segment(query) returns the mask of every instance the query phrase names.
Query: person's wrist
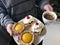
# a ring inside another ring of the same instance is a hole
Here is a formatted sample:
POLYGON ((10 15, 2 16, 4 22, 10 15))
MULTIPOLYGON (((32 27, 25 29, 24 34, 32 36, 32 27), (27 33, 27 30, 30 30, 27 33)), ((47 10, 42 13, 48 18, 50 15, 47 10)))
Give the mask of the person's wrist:
POLYGON ((6 29, 14 24, 11 23, 9 24, 7 24, 6 29))

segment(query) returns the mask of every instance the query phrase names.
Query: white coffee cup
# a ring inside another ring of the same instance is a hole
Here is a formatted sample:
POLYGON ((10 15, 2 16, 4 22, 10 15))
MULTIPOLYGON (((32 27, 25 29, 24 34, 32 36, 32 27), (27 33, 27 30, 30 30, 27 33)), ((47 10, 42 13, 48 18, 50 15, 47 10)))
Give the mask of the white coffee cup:
POLYGON ((45 11, 44 13, 43 11, 42 18, 44 23, 49 23, 55 21, 57 18, 57 16, 55 12, 49 11, 45 11), (45 19, 45 14, 49 14, 49 15, 53 16, 54 19, 50 20, 46 18, 45 19))

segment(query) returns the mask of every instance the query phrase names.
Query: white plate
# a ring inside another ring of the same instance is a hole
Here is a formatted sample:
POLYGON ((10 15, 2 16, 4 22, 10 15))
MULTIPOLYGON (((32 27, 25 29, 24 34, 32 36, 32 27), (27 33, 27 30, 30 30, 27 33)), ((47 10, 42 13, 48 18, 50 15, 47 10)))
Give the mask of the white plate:
MULTIPOLYGON (((46 33, 46 30, 44 30, 42 35, 37 36, 39 35, 35 35, 34 45, 36 45, 40 43, 44 38, 46 33)), ((22 44, 17 41, 18 40, 18 36, 13 36, 13 38, 18 45, 22 44)), ((39 20, 34 17, 35 20, 38 21, 44 26, 44 24, 39 20)), ((23 20, 22 18, 21 22, 23 20)), ((20 22, 20 21, 19 20, 19 22, 20 22)))

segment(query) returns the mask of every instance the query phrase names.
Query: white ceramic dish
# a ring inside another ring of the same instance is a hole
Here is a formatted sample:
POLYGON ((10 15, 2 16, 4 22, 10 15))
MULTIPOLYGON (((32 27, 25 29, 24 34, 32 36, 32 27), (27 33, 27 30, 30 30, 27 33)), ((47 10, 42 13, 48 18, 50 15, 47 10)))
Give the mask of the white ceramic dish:
POLYGON ((48 23, 53 22, 57 19, 57 16, 55 12, 49 11, 45 11, 44 13, 43 11, 42 18, 44 23, 48 23), (45 14, 51 14, 49 15, 54 16, 54 19, 53 20, 49 20, 44 17, 45 14))

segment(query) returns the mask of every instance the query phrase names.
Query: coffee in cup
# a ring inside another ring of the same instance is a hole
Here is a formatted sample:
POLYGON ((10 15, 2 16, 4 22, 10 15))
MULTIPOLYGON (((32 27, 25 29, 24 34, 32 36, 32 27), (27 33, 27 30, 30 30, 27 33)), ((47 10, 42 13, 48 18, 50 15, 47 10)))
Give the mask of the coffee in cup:
POLYGON ((44 16, 46 19, 50 20, 54 20, 54 18, 53 14, 46 13, 44 16))

